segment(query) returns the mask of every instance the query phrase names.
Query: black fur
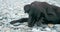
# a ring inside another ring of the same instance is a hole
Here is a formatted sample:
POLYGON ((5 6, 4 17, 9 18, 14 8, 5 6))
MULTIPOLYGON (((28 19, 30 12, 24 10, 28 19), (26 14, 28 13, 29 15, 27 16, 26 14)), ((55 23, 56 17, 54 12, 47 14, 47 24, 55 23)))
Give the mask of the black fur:
POLYGON ((11 21, 10 24, 21 23, 27 22, 28 18, 22 18, 20 19, 11 21))
POLYGON ((29 18, 24 18, 17 20, 12 21, 9 23, 13 24, 17 22, 21 23, 26 22, 28 22, 28 26, 31 27, 33 27, 36 22, 38 25, 38 27, 41 23, 44 24, 50 24, 48 23, 56 24, 60 24, 60 7, 48 4, 49 3, 43 2, 33 1, 35 2, 33 2, 30 4, 25 5, 24 8, 25 13, 28 13, 29 14, 29 18))
POLYGON ((45 2, 40 2, 37 1, 33 2, 30 4, 25 5, 24 7, 24 11, 29 14, 28 25, 29 27, 33 27, 36 22, 40 21, 42 17, 44 18, 41 20, 44 20, 44 23, 49 24, 47 23, 59 24, 60 24, 59 21, 60 23, 59 19, 60 21, 60 13, 59 15, 60 11, 60 7, 59 7, 52 5, 49 4, 45 2))

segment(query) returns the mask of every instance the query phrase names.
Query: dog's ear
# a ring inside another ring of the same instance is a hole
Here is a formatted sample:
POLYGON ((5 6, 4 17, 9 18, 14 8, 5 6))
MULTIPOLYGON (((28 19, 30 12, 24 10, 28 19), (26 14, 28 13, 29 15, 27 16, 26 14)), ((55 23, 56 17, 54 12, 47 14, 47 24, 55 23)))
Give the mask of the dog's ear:
POLYGON ((25 13, 29 13, 31 6, 30 4, 26 5, 25 4, 24 9, 25 13))

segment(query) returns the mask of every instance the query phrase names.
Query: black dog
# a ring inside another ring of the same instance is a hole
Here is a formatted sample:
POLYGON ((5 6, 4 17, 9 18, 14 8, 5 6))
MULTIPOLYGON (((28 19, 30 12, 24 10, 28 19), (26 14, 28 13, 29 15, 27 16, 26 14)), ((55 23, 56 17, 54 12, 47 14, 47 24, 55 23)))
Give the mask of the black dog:
POLYGON ((41 2, 35 1, 30 4, 25 5, 24 8, 25 13, 28 13, 29 14, 29 18, 24 18, 17 20, 15 20, 9 23, 13 24, 17 22, 23 23, 24 22, 28 22, 28 26, 31 27, 33 27, 36 22, 37 22, 39 26, 41 23, 49 24, 49 23, 56 24, 60 24, 60 7, 59 7, 52 5, 49 4, 45 2, 41 2), (38 23, 39 21, 40 23, 38 23), (42 20, 44 21, 41 21, 42 20))
POLYGON ((30 4, 25 5, 24 8, 25 13, 28 13, 29 14, 28 25, 29 27, 33 27, 35 23, 39 21, 39 19, 40 21, 42 17, 44 18, 41 20, 44 20, 44 23, 49 24, 47 23, 59 24, 60 24, 60 7, 59 7, 52 5, 49 4, 45 2, 41 2, 35 1, 30 4))

